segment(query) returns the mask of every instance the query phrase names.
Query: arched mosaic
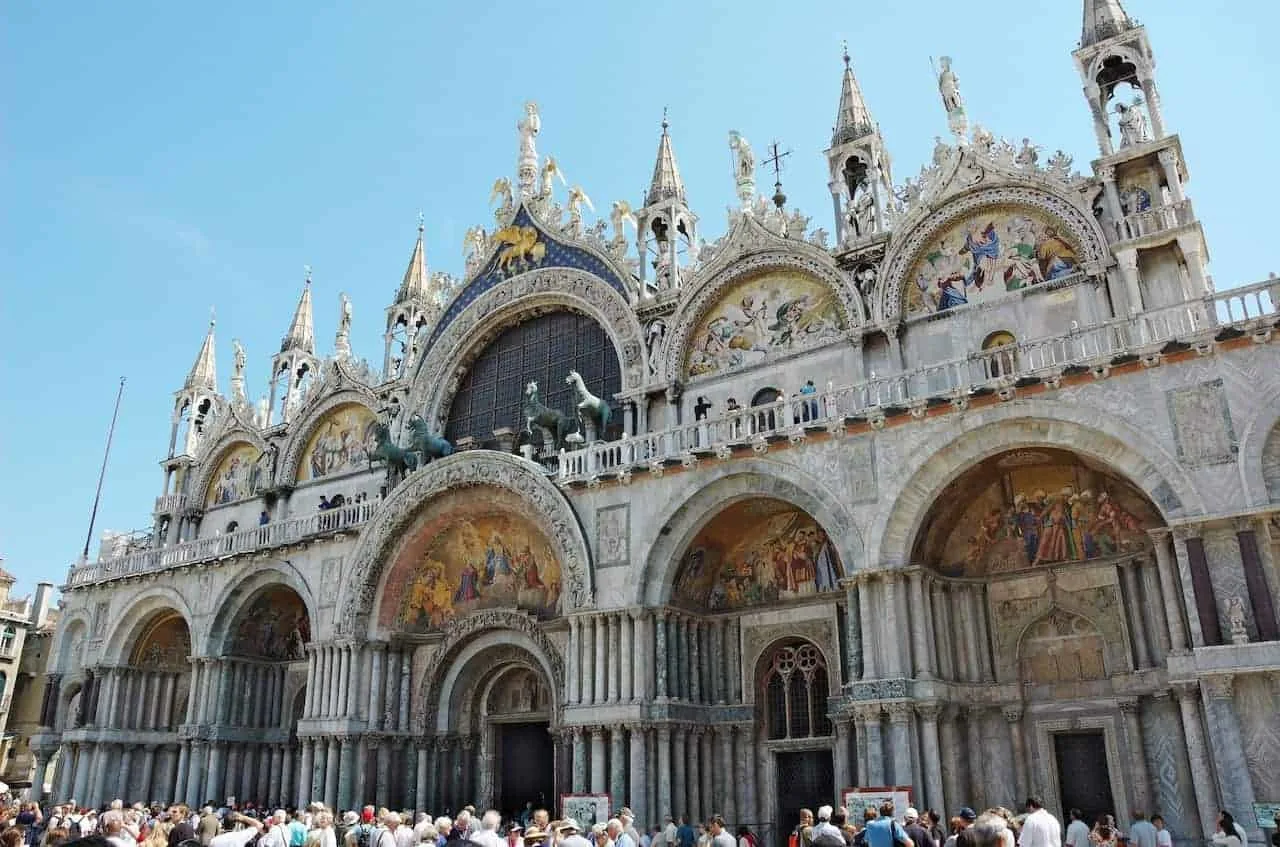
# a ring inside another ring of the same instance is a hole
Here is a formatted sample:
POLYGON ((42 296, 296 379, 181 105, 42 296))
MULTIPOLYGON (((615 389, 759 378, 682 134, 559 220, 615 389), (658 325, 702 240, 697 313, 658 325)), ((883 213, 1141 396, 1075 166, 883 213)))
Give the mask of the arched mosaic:
POLYGON ((913 558, 954 576, 978 576, 1023 570, 1037 566, 1095 559, 1144 549, 1149 545, 1148 530, 1163 524, 1156 510, 1135 487, 1111 473, 1067 451, 1047 448, 1014 450, 989 460, 956 478, 937 499, 918 538, 913 558))
POLYGON ((498 489, 482 488, 448 493, 441 504, 405 533, 383 592, 379 621, 402 632, 423 633, 443 628, 477 610, 494 608, 519 609, 543 618, 558 615, 562 581, 560 565, 546 536, 524 515, 519 498, 498 489))
POLYGON ((978 209, 951 224, 927 242, 909 272, 903 290, 903 312, 908 315, 937 312, 963 305, 986 302, 1007 294, 1070 275, 1078 269, 1081 261, 1078 248, 1068 236, 1066 227, 1042 209, 1019 205, 995 205, 978 209))
POLYGON ((699 532, 685 554, 673 590, 674 603, 691 609, 733 609, 799 599, 835 589, 843 574, 836 550, 825 532, 810 515, 787 502, 766 498, 756 498, 736 502, 718 514, 699 532))
POLYGON ((732 285, 702 314, 694 328, 685 356, 685 372, 691 377, 711 375, 761 362, 839 340, 846 327, 839 297, 824 283, 804 274, 786 269, 772 269, 748 276, 732 285))
POLYGON ((311 624, 305 603, 297 593, 285 586, 275 585, 262 590, 241 613, 230 642, 228 651, 230 655, 271 660, 297 661, 305 658, 304 645, 311 640, 311 624))
POLYGON ((205 507, 213 507, 249 498, 270 482, 260 461, 263 452, 253 444, 239 443, 223 454, 209 481, 205 495, 205 507))
POLYGON ((174 671, 184 673, 190 670, 188 659, 191 653, 191 638, 189 629, 182 615, 176 612, 159 614, 146 628, 138 639, 130 658, 129 666, 151 670, 174 671))
POLYGON ((313 429, 298 465, 297 480, 302 482, 355 471, 367 470, 371 453, 376 447, 375 427, 376 421, 374 413, 356 402, 336 408, 322 419, 313 429))

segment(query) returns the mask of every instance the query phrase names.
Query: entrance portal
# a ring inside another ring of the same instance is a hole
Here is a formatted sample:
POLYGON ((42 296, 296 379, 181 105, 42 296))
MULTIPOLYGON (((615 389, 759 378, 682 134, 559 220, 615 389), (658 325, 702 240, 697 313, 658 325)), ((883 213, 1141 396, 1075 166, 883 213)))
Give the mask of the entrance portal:
POLYGON ((1105 739, 1102 731, 1060 732, 1053 736, 1059 786, 1063 808, 1054 811, 1068 819, 1067 811, 1075 807, 1082 811, 1084 822, 1091 824, 1105 814, 1114 814, 1115 810, 1106 753, 1105 739))
POLYGON ((555 808, 554 785, 554 748, 548 722, 503 724, 496 727, 498 777, 495 793, 495 807, 507 818, 516 818, 528 803, 532 803, 534 808, 555 808))
POLYGON ((800 808, 815 808, 815 804, 834 801, 835 796, 834 775, 832 754, 829 750, 816 751, 776 753, 777 819, 775 823, 775 836, 780 847, 786 847, 789 836, 798 823, 800 808))

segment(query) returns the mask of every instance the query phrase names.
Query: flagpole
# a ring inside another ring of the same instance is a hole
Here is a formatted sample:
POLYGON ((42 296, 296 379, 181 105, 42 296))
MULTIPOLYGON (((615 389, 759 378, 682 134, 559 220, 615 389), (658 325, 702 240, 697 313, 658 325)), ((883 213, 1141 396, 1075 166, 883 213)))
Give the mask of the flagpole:
POLYGON ((86 562, 93 533, 108 461, 122 396, 126 378, 121 376, 112 418, 107 437, 104 454, 90 517, 88 529, 82 555, 82 562, 86 562))

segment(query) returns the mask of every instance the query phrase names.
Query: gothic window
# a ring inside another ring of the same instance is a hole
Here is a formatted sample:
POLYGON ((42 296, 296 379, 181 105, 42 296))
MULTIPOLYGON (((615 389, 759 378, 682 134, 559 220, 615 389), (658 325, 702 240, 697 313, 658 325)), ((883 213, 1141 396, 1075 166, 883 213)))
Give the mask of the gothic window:
POLYGON ((826 713, 826 702, 828 695, 828 674, 821 651, 811 643, 802 642, 792 645, 779 647, 773 654, 764 676, 764 696, 768 736, 770 740, 821 737, 831 735, 831 725, 826 713))
POLYGON ((982 344, 982 350, 987 354, 984 359, 987 378, 995 378, 1012 374, 1016 371, 1016 357, 1014 347, 1016 340, 1015 336, 1007 331, 997 331, 988 336, 982 344))
MULTIPOLYGON (((522 409, 527 383, 537 382, 541 404, 569 416, 576 415, 577 398, 574 389, 565 380, 570 370, 578 371, 591 395, 610 401, 621 388, 620 367, 611 341, 604 329, 591 318, 570 312, 559 312, 532 318, 501 332, 473 363, 451 405, 445 437, 456 444, 460 438, 471 437, 482 445, 492 441, 496 429, 509 428, 518 433, 524 429, 522 409)), ((619 416, 615 414, 609 432, 600 435, 609 439, 617 437, 619 416)))

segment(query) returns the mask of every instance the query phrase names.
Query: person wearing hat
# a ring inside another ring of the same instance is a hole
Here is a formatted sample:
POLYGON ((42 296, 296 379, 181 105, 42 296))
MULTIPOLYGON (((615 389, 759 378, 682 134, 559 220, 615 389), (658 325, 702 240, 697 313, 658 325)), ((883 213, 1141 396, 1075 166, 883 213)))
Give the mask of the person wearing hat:
POLYGON ((904 815, 904 830, 907 836, 918 847, 928 847, 933 844, 932 834, 922 825, 918 810, 909 806, 904 815))
POLYGON ((523 831, 523 844, 527 847, 542 847, 547 843, 548 834, 535 823, 523 831))
POLYGON ((576 820, 572 818, 566 818, 560 822, 557 832, 559 847, 593 847, 592 843, 580 834, 580 828, 576 820))
POLYGON ((966 806, 960 808, 952 821, 954 833, 945 841, 945 847, 956 847, 961 844, 965 847, 970 847, 970 843, 973 834, 966 835, 978 817, 972 808, 966 806))

